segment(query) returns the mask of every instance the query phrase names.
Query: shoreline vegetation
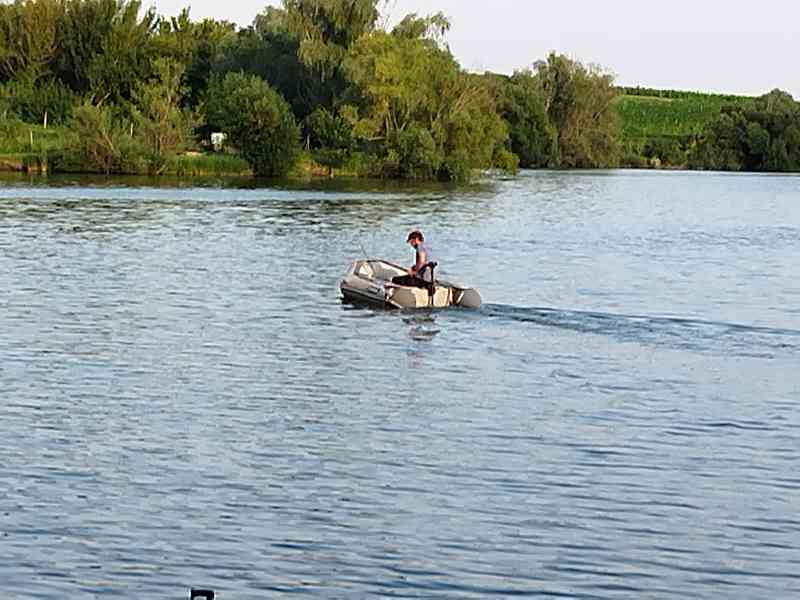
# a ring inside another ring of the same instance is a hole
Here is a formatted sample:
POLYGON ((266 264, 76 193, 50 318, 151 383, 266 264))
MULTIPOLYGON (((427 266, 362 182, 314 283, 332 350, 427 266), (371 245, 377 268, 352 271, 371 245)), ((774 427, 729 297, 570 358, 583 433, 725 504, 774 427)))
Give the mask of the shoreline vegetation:
POLYGON ((519 168, 637 168, 783 172, 800 172, 800 104, 780 89, 754 97, 617 86, 610 72, 554 52, 512 75, 467 73, 452 55, 446 40, 451 21, 441 13, 425 16, 409 14, 391 29, 382 24, 382 0, 283 0, 279 8, 267 6, 247 28, 211 19, 193 21, 187 8, 175 17, 160 16, 137 0, 18 0, 0 5, 0 172, 166 175, 183 177, 228 175, 291 178, 364 177, 464 182, 489 169, 513 173, 519 168))

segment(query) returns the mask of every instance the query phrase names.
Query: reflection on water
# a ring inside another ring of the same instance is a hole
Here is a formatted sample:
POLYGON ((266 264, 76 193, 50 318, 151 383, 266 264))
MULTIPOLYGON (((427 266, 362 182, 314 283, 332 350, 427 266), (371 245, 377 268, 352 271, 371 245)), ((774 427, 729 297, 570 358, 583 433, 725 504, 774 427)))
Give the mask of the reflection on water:
POLYGON ((417 341, 429 341, 441 332, 436 326, 436 319, 431 311, 422 311, 421 314, 416 314, 403 318, 403 322, 408 326, 409 334, 410 338, 417 341))
POLYGON ((318 597, 427 597, 711 598, 796 597, 800 591, 797 450, 800 445, 799 313, 800 207, 796 202, 798 178, 666 173, 542 173, 461 188, 343 181, 277 185, 249 180, 160 180, 2 177, 0 183, 0 589, 11 598, 117 597, 178 598, 192 585, 215 589, 223 598, 318 597), (476 285, 487 302, 481 310, 387 311, 342 304, 337 282, 362 249, 404 265, 412 260, 404 235, 421 226, 441 261, 442 278, 476 285))

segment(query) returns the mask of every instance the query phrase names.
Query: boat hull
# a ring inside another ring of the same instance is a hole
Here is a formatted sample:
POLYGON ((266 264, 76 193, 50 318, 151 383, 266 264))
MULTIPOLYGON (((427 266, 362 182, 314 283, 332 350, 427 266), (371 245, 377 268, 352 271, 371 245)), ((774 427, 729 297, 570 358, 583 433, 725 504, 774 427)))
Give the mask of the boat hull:
POLYGON ((481 297, 477 290, 442 281, 437 281, 432 295, 427 288, 400 286, 392 283, 392 278, 407 274, 402 268, 382 260, 363 260, 354 263, 340 283, 340 289, 345 300, 356 303, 363 303, 378 307, 406 309, 444 308, 456 306, 475 309, 481 307, 481 297))

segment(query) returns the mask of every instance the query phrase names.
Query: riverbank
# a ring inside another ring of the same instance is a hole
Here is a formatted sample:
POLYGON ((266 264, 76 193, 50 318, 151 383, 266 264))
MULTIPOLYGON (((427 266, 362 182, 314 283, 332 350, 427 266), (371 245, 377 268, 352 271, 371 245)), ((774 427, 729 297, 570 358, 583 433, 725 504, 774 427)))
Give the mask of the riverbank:
MULTIPOLYGON (((0 154, 0 172, 40 174, 56 173, 80 175, 144 175, 188 177, 227 176, 253 176, 253 171, 245 160, 237 154, 222 152, 205 152, 191 151, 171 157, 163 170, 156 174, 148 172, 146 168, 131 168, 122 172, 102 173, 95 170, 81 168, 73 164, 68 164, 63 160, 64 150, 59 148, 52 147, 39 152, 21 152, 0 154)), ((304 152, 288 175, 289 179, 360 178, 376 178, 370 167, 369 157, 361 153, 355 153, 339 167, 330 167, 317 162, 310 153, 304 152)))
MULTIPOLYGON (((619 122, 619 142, 621 150, 617 166, 621 168, 671 170, 691 170, 689 156, 703 133, 704 127, 719 115, 725 106, 745 106, 754 101, 751 97, 641 88, 619 88, 620 95, 613 102, 619 122)), ((98 172, 64 162, 65 149, 69 144, 69 130, 64 127, 47 127, 17 122, 13 128, 6 127, 0 146, 0 171, 43 174, 53 172, 78 174, 98 172)), ((252 176, 252 170, 246 161, 236 153, 187 151, 169 159, 159 175, 186 177, 225 176, 252 176)), ((373 161, 366 153, 354 152, 335 167, 327 166, 316 160, 311 152, 303 152, 288 177, 296 179, 346 177, 351 178, 376 177, 373 161)), ((142 162, 132 164, 117 174, 134 175, 150 175, 147 166, 142 162)))

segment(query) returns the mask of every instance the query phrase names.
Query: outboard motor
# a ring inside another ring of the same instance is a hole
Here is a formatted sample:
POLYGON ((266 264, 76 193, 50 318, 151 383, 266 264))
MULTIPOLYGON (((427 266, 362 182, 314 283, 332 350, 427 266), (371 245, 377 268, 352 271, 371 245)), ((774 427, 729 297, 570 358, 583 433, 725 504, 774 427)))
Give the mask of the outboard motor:
POLYGON ((438 262, 430 262, 423 266, 421 270, 422 274, 429 268, 431 275, 431 281, 427 283, 426 287, 428 292, 429 298, 429 306, 434 306, 434 299, 436 291, 435 282, 435 270, 438 266, 438 262))
POLYGON ((215 592, 211 590, 196 589, 192 588, 190 591, 190 600, 215 600, 215 592))

